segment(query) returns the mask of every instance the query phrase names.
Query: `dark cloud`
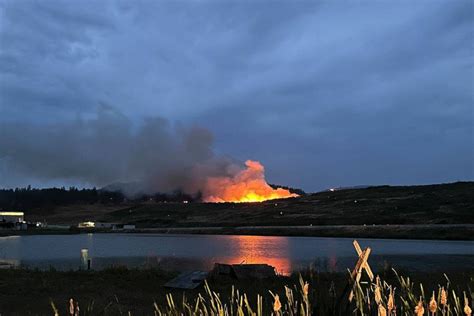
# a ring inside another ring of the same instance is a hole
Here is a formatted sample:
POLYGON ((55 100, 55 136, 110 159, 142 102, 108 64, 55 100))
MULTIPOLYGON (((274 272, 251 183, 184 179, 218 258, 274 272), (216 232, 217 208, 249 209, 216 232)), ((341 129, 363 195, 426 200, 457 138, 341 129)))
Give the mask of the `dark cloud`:
POLYGON ((24 121, 2 124, 1 129, 0 148, 4 149, 0 154, 4 166, 17 175, 42 179, 56 179, 104 186, 120 182, 132 183, 130 194, 142 192, 169 192, 179 189, 192 194, 196 194, 204 189, 206 178, 210 176, 224 176, 228 174, 228 169, 239 165, 227 158, 215 155, 212 146, 214 137, 208 130, 197 127, 188 127, 172 124, 165 119, 157 117, 147 119, 135 128, 129 119, 110 106, 101 105, 94 118, 58 122, 53 124, 34 124, 24 121))
MULTIPOLYGON (((34 180, 45 183, 53 177, 67 177, 70 181, 99 182, 138 176, 145 168, 135 168, 131 157, 127 155, 127 170, 111 165, 86 177, 88 158, 93 165, 105 151, 121 155, 119 143, 143 133, 139 164, 152 165, 155 160, 166 165, 146 142, 156 141, 159 148, 183 143, 181 136, 157 138, 172 144, 165 144, 148 138, 148 134, 162 135, 164 125, 205 126, 215 135, 215 145, 198 146, 193 149, 198 157, 226 153, 240 160, 255 159, 264 162, 270 181, 316 190, 330 186, 381 183, 423 183, 474 179, 473 50, 474 10, 472 1, 363 2, 249 1, 226 3, 215 2, 91 1, 1 1, 0 7, 0 123, 4 131, 0 137, 0 153, 4 161, 0 171, 0 185, 11 186, 34 180), (92 152, 82 150, 78 123, 83 122, 91 130, 100 103, 113 104, 117 114, 110 126, 100 119, 102 130, 92 152), (51 126, 70 133, 71 142, 59 142, 55 159, 66 158, 59 168, 42 149, 51 147, 46 136, 37 141, 32 136, 50 133, 51 126), (23 155, 38 156, 45 164, 24 162, 23 155), (145 117, 167 117, 167 123, 149 122, 145 117), (19 155, 11 156, 12 147, 19 155)), ((196 143, 207 143, 208 132, 203 132, 196 143)))

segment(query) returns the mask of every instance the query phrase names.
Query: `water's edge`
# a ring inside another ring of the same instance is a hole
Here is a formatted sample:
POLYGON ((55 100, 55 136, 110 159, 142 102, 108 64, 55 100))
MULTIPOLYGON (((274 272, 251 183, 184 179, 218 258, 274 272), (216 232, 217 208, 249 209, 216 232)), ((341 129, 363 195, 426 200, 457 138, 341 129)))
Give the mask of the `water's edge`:
MULTIPOLYGON (((394 239, 441 240, 461 240, 470 241, 474 240, 474 224, 429 224, 427 225, 336 225, 312 226, 251 226, 229 227, 172 227, 140 228, 130 231, 122 231, 122 233, 141 234, 139 233, 156 234, 188 234, 211 235, 242 235, 265 236, 276 236, 327 237, 394 239)), ((76 229, 71 230, 66 226, 62 229, 38 229, 23 231, 16 231, 0 230, 0 236, 51 235, 67 235, 85 233, 116 233, 116 231, 100 229, 84 229, 80 230, 76 229)))
MULTIPOLYGON (((122 265, 132 267, 157 266, 162 268, 191 269, 211 269, 214 263, 267 263, 275 266, 278 270, 287 272, 314 266, 319 270, 338 271, 352 265, 357 258, 352 242, 352 238, 258 236, 235 235, 146 234, 111 233, 107 234, 40 235, 0 237, 0 261, 11 262, 17 266, 25 265, 30 267, 70 269, 76 269, 80 263, 81 250, 85 248, 96 269, 114 265, 122 265)), ((451 266, 455 268, 474 267, 474 241, 449 241, 378 239, 358 239, 362 247, 372 247, 371 262, 375 265, 389 265, 393 264, 415 269, 419 266, 428 269, 451 266)))

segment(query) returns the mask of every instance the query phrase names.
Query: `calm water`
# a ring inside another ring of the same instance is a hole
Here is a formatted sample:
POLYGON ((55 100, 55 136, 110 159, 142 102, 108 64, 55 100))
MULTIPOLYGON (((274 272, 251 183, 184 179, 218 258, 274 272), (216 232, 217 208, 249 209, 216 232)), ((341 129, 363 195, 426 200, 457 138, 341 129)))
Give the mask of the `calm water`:
MULTIPOLYGON (((169 235, 147 234, 79 234, 77 235, 44 235, 0 237, 0 261, 32 267, 47 268, 51 266, 60 269, 77 269, 80 265, 80 249, 87 248, 92 259, 92 268, 99 269, 112 265, 125 265, 131 267, 158 266, 167 269, 181 270, 196 269, 210 269, 215 262, 226 263, 267 263, 276 267, 279 272, 286 273, 311 266, 321 270, 334 271, 342 271, 353 265, 357 258, 350 238, 288 237, 217 235, 169 235)), ((452 269, 472 270, 474 266, 474 241, 439 241, 358 239, 362 247, 372 247, 372 254, 369 261, 376 270, 388 262, 398 268, 430 270, 447 270, 452 269)))

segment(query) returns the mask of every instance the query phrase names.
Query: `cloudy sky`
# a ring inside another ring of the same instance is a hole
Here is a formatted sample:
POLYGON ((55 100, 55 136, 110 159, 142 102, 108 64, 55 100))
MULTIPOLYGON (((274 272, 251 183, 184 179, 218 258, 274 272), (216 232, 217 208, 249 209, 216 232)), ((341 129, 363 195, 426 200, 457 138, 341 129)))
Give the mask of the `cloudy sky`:
POLYGON ((470 0, 429 1, 53 1, 0 0, 0 186, 73 184, 100 185, 116 173, 122 181, 129 174, 137 175, 136 165, 170 164, 170 158, 155 162, 151 153, 146 163, 136 162, 133 173, 117 172, 131 158, 127 152, 134 151, 140 157, 155 149, 160 158, 169 147, 173 157, 188 155, 180 147, 169 144, 194 135, 201 147, 193 149, 193 157, 225 156, 237 161, 258 160, 264 164, 269 182, 299 187, 311 191, 337 186, 368 184, 421 184, 474 179, 474 75, 473 70, 474 2, 470 0), (94 176, 101 172, 105 174, 103 178, 94 176))

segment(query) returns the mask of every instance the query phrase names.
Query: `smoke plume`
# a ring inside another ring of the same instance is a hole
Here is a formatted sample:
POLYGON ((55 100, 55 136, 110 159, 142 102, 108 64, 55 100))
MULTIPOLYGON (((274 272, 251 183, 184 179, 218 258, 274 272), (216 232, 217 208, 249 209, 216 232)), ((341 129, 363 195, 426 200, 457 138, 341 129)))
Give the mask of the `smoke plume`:
POLYGON ((0 129, 0 161, 7 165, 9 170, 41 180, 64 180, 77 181, 101 187, 112 184, 113 188, 121 190, 130 197, 138 194, 167 193, 177 190, 193 195, 201 194, 204 201, 216 202, 231 201, 257 201, 274 198, 294 196, 286 190, 280 189, 274 190, 265 182, 263 166, 257 162, 247 161, 246 167, 230 158, 216 155, 213 150, 213 137, 209 130, 198 127, 185 127, 162 118, 148 118, 136 126, 125 116, 111 107, 102 105, 93 118, 68 121, 47 125, 35 125, 28 122, 3 123, 0 129))
POLYGON ((101 106, 94 118, 80 119, 47 125, 36 125, 26 122, 2 123, 0 127, 0 158, 7 167, 15 172, 28 175, 41 180, 74 180, 93 185, 101 186, 120 181, 139 183, 143 192, 168 192, 178 188, 194 194, 200 189, 207 175, 222 175, 232 162, 228 159, 215 156, 212 148, 213 136, 208 130, 198 127, 184 127, 170 122, 162 118, 147 118, 136 128, 126 116, 107 106, 101 106))

